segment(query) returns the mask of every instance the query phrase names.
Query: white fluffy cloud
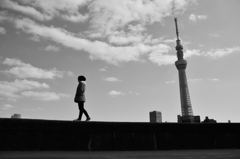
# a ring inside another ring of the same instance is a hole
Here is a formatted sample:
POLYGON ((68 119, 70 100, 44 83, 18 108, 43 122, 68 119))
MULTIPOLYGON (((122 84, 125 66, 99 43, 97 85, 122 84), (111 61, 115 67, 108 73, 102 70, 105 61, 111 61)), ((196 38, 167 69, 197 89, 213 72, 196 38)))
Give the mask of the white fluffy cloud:
MULTIPOLYGON (((203 51, 196 49, 188 49, 185 51, 184 52, 184 58, 188 58, 194 56, 201 56, 210 57, 216 59, 221 58, 228 55, 236 53, 240 53, 240 48, 239 46, 235 46, 235 47, 224 48, 207 50, 208 51, 203 51)), ((171 48, 170 48, 163 46, 162 48, 155 52, 152 52, 149 56, 149 60, 153 62, 154 63, 156 63, 161 66, 162 65, 166 65, 174 63, 177 59, 176 55, 174 54, 169 54, 171 48), (163 53, 159 53, 158 51, 161 51, 162 49, 163 53), (166 50, 170 49, 169 50, 169 51, 166 50), (163 50, 166 49, 165 51, 163 50)))
POLYGON ((235 53, 240 53, 240 46, 236 46, 236 47, 227 48, 217 49, 213 49, 204 53, 205 56, 209 56, 213 58, 219 58, 235 53))
POLYGON ((103 79, 106 81, 109 82, 120 82, 121 80, 115 77, 107 77, 103 79))
POLYGON ((4 81, 0 81, 0 96, 14 99, 19 97, 19 92, 27 90, 40 89, 44 89, 49 88, 49 85, 45 83, 41 83, 36 81, 26 80, 20 80, 16 79, 16 80, 12 82, 4 81))
POLYGON ((27 19, 15 19, 15 24, 18 29, 22 29, 25 32, 31 34, 40 36, 54 41, 67 47, 74 48, 72 49, 79 50, 83 50, 89 53, 91 59, 100 59, 108 62, 109 63, 116 64, 119 62, 124 62, 135 61, 139 60, 140 56, 147 53, 152 49, 156 48, 154 47, 142 44, 138 44, 129 46, 118 47, 112 46, 105 42, 101 41, 92 41, 76 36, 69 32, 63 29, 54 27, 49 27, 41 25, 31 20, 27 19))
POLYGON ((60 50, 59 47, 53 45, 49 45, 47 46, 46 46, 45 50, 47 51, 54 52, 58 52, 60 50))
POLYGON ((112 90, 108 93, 108 94, 113 97, 120 96, 124 95, 124 93, 120 91, 112 90))
POLYGON ((14 1, 16 0, 1 0, 0 2, 1 8, 12 10, 31 17, 37 20, 42 21, 46 21, 51 20, 56 17, 59 17, 66 20, 73 22, 80 22, 84 21, 88 19, 88 15, 86 14, 81 14, 79 10, 89 1, 87 0, 20 0, 14 1))
POLYGON ((187 49, 184 53, 184 57, 187 58, 193 56, 200 56, 201 55, 200 50, 196 49, 187 49))
POLYGON ((151 52, 149 56, 149 60, 159 65, 163 65, 172 64, 175 60, 176 62, 176 55, 172 54, 169 54, 169 53, 171 49, 168 45, 161 44, 159 45, 151 52))
POLYGON ((221 58, 228 55, 236 53, 240 53, 240 46, 233 46, 235 47, 221 48, 217 49, 213 49, 205 51, 197 50, 199 49, 186 50, 186 52, 184 54, 185 57, 189 57, 194 55, 198 56, 202 56, 209 57, 216 59, 221 58))
POLYGON ((132 96, 138 96, 141 94, 139 92, 133 91, 129 90, 131 91, 124 92, 115 90, 112 90, 108 92, 108 95, 112 97, 125 96, 125 95, 129 96, 127 95, 132 96))
POLYGON ((63 72, 57 70, 57 69, 46 70, 30 65, 32 64, 25 63, 18 59, 10 58, 6 58, 3 62, 3 64, 10 66, 12 67, 8 70, 4 72, 14 75, 19 78, 28 78, 45 79, 53 79, 58 77, 62 77, 63 76, 63 72))
POLYGON ((175 84, 177 82, 174 80, 168 80, 170 81, 165 81, 165 84, 175 84))
POLYGON ((68 97, 68 95, 66 94, 53 92, 51 91, 45 91, 50 88, 48 84, 35 81, 27 80, 20 80, 16 79, 16 80, 11 82, 7 81, 0 81, 0 97, 3 97, 3 99, 15 100, 19 98, 27 97, 35 100, 48 101, 54 101, 62 99, 60 98, 68 97))
POLYGON ((22 96, 31 98, 36 100, 47 101, 53 101, 60 100, 60 98, 64 97, 68 97, 68 95, 59 93, 44 91, 41 92, 37 91, 39 92, 33 91, 25 91, 21 93, 22 96))
POLYGON ((0 106, 0 109, 3 110, 8 110, 14 108, 14 106, 10 104, 2 104, 4 105, 0 106))
POLYGON ((6 34, 6 29, 5 28, 0 26, 0 34, 6 34))
POLYGON ((168 16, 172 14, 173 2, 175 3, 175 10, 184 10, 187 5, 190 1, 186 0, 129 0, 110 0, 112 1, 104 0, 95 0, 90 3, 88 7, 90 11, 91 18, 90 19, 91 27, 96 31, 102 36, 106 36, 119 29, 121 30, 123 28, 128 24, 132 22, 136 22, 144 26, 146 24, 151 24, 155 22, 162 22, 163 18, 168 16))
MULTIPOLYGON (((190 84, 198 83, 203 81, 206 82, 218 82, 221 80, 218 78, 210 78, 206 79, 200 78, 189 78, 188 81, 190 84)), ((174 80, 168 80, 170 81, 165 81, 165 84, 175 84, 178 82, 174 80)))
POLYGON ((21 30, 35 37, 40 37, 51 40, 66 47, 67 47, 77 50, 82 50, 89 53, 89 58, 103 60, 112 64, 117 64, 121 62, 138 61, 147 56, 149 56, 149 60, 160 65, 164 64, 168 64, 172 61, 173 57, 168 55, 168 49, 163 49, 167 52, 161 51, 156 51, 156 48, 169 47, 157 39, 152 39, 151 35, 147 35, 147 26, 157 22, 162 22, 164 18, 170 16, 173 11, 173 3, 175 11, 182 11, 193 1, 187 0, 166 0, 162 1, 158 0, 93 0, 81 0, 77 1, 73 0, 51 0, 47 1, 37 0, 20 0, 18 1, 8 0, 1 1, 2 8, 13 12, 6 17, 6 13, 0 16, 3 20, 7 20, 13 22, 16 28, 21 30), (48 26, 41 24, 41 21, 51 20, 56 17, 60 17, 66 19, 74 21, 82 16, 87 18, 81 18, 82 19, 89 19, 89 24, 88 29, 80 35, 70 32, 63 28, 52 26, 48 26), (15 12, 20 12, 21 16, 17 15, 13 16, 15 12), (39 21, 38 23, 28 18, 30 17, 39 21))
POLYGON ((214 82, 219 82, 221 80, 218 78, 211 78, 207 80, 214 82))
POLYGON ((202 15, 190 14, 189 19, 190 21, 195 22, 199 21, 200 20, 206 20, 208 18, 207 15, 202 15))
POLYGON ((101 72, 106 72, 107 70, 107 68, 105 67, 101 68, 98 70, 101 72))
POLYGON ((221 37, 221 34, 217 33, 209 33, 209 36, 213 38, 217 38, 221 37))
POLYGON ((55 69, 47 70, 42 69, 23 62, 21 60, 12 58, 7 58, 1 63, 3 64, 12 67, 9 69, 4 71, 0 71, 9 74, 15 75, 17 79, 13 81, 0 81, 0 96, 1 100, 15 100, 19 98, 28 97, 30 97, 37 100, 48 101, 53 101, 61 99, 63 97, 67 97, 68 95, 61 93, 57 93, 52 91, 48 91, 51 87, 47 84, 32 80, 29 80, 29 78, 34 79, 53 79, 57 77, 61 77, 65 74, 69 76, 73 76, 73 73, 69 71, 59 71, 55 69))
POLYGON ((149 60, 153 62, 154 63, 158 64, 159 66, 163 65, 167 65, 172 64, 176 61, 176 56, 172 55, 164 54, 160 54, 157 52, 153 52, 155 53, 151 53, 149 57, 149 60))

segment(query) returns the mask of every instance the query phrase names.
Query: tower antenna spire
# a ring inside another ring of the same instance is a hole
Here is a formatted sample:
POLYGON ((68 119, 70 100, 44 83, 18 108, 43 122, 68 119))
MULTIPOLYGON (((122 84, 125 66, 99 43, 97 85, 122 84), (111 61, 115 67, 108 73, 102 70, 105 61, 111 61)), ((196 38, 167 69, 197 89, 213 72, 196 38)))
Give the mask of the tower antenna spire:
POLYGON ((176 47, 175 47, 177 51, 177 55, 178 59, 183 59, 183 52, 182 49, 183 51, 183 46, 181 44, 181 40, 179 38, 179 32, 178 28, 177 17, 174 17, 176 32, 177 38, 176 43, 176 47))
POLYGON ((176 30, 177 40, 179 40, 179 34, 177 21, 177 17, 174 17, 175 22, 175 26, 176 30))

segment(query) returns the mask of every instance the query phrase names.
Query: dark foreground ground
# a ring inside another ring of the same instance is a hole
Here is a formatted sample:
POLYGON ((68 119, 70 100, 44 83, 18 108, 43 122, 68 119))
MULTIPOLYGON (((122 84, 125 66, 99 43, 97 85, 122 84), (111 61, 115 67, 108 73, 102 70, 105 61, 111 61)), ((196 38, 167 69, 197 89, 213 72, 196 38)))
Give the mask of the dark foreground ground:
POLYGON ((80 122, 53 120, 19 119, 12 119, 2 118, 0 121, 0 151, 41 151, 61 151, 65 150, 72 151, 130 151, 174 150, 207 149, 240 149, 240 123, 181 123, 172 123, 122 122, 80 122))
POLYGON ((93 152, 79 151, 0 151, 0 158, 3 159, 240 159, 240 149, 226 149, 222 150, 180 150, 158 151, 104 151, 97 151, 93 152))

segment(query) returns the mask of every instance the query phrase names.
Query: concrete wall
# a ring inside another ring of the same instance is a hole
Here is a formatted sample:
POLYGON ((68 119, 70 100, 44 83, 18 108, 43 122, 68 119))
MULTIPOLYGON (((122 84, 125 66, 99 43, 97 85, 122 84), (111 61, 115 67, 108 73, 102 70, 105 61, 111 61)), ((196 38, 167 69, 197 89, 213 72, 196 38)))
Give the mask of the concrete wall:
POLYGON ((240 148, 240 123, 233 123, 201 124, 203 123, 195 124, 161 123, 138 123, 104 122, 82 122, 64 121, 42 120, 18 119, 0 119, 0 150, 151 150, 174 149, 206 149, 229 148, 240 148))

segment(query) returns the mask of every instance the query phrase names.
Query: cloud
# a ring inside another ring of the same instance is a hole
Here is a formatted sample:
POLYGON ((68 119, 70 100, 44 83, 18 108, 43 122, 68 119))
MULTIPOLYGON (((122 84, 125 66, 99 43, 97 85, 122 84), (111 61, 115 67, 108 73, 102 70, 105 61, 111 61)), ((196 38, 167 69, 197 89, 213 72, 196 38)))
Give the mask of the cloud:
POLYGON ((205 20, 209 17, 206 15, 202 15, 190 14, 189 19, 190 21, 195 22, 199 21, 200 20, 205 20))
POLYGON ((50 70, 46 70, 35 67, 30 64, 25 63, 18 59, 10 58, 6 58, 3 62, 3 64, 7 65, 12 67, 8 70, 2 72, 9 74, 15 75, 16 77, 21 79, 15 79, 15 80, 11 82, 7 81, 0 81, 0 99, 3 100, 15 100, 19 98, 28 97, 34 98, 34 99, 38 100, 47 101, 51 101, 58 100, 63 97, 68 97, 68 95, 61 93, 52 92, 48 91, 42 91, 51 87, 47 84, 32 80, 28 80, 28 78, 41 79, 53 79, 57 77, 61 77, 65 74, 69 76, 74 76, 74 74, 70 71, 58 71, 55 69, 50 70))
POLYGON ((151 25, 157 22, 162 23, 163 19, 167 17, 172 15, 172 6, 174 1, 175 7, 175 11, 180 12, 184 11, 188 5, 192 3, 192 1, 186 0, 168 0, 164 1, 154 0, 120 0, 122 1, 116 0, 107 1, 103 0, 95 0, 88 4, 90 19, 90 31, 87 32, 89 37, 94 38, 98 38, 102 39, 106 38, 110 44, 117 45, 131 45, 139 43, 143 43, 153 41, 147 33, 147 26, 151 25))
POLYGON ((239 53, 240 51, 240 46, 233 46, 235 47, 222 48, 206 50, 207 51, 203 51, 196 49, 187 49, 184 53, 184 57, 187 58, 193 56, 202 56, 209 57, 215 59, 221 58, 235 53, 239 53))
POLYGON ((29 38, 29 39, 33 41, 38 42, 40 41, 40 37, 35 35, 33 35, 33 36, 29 38))
POLYGON ((169 81, 165 81, 165 84, 175 84, 177 82, 175 80, 171 80, 169 81))
POLYGON ((119 78, 113 77, 107 77, 103 79, 108 82, 120 82, 122 80, 117 79, 119 78))
POLYGON ((108 94, 113 97, 120 96, 124 95, 124 93, 120 91, 112 90, 108 93, 108 94))
POLYGON ((9 98, 10 99, 14 99, 19 97, 19 92, 27 90, 40 89, 45 89, 49 88, 49 85, 45 83, 41 83, 36 81, 26 80, 20 80, 16 79, 16 80, 12 82, 4 81, 0 81, 0 96, 9 98))
POLYGON ((150 53, 149 58, 150 61, 157 64, 161 66, 161 65, 165 65, 172 64, 175 60, 176 62, 176 55, 170 54, 169 53, 171 49, 168 45, 162 44, 159 45, 150 53))
POLYGON ((221 80, 218 78, 211 78, 207 80, 214 82, 219 82, 221 80))
MULTIPOLYGON (((210 78, 206 79, 200 78, 189 78, 188 81, 190 83, 195 83, 204 81, 207 82, 211 81, 212 82, 218 82, 221 80, 217 78, 210 78)), ((165 81, 165 84, 174 84, 178 82, 174 80, 168 80, 170 81, 165 81)))
POLYGON ((15 100, 18 98, 26 97, 36 99, 34 100, 49 101, 54 101, 59 100, 64 97, 68 97, 69 95, 61 93, 52 92, 43 90, 48 89, 50 88, 48 84, 35 81, 27 80, 20 80, 16 79, 16 80, 12 82, 4 81, 0 81, 0 97, 4 97, 3 99, 15 100))
POLYGON ((191 57, 192 56, 200 56, 201 54, 200 50, 196 49, 187 49, 184 53, 184 57, 187 58, 191 57))
POLYGON ((131 90, 127 92, 123 92, 114 90, 110 90, 112 91, 109 91, 108 95, 110 95, 112 97, 122 96, 126 95, 135 96, 139 96, 140 94, 140 93, 135 91, 131 91, 131 90))
POLYGON ((99 71, 104 72, 108 71, 107 70, 107 68, 105 66, 104 68, 100 68, 99 71))
POLYGON ((49 92, 45 91, 43 92, 29 91, 25 91, 20 94, 24 97, 28 97, 36 100, 47 101, 54 101, 59 100, 63 97, 67 97, 69 96, 65 94, 61 94, 60 92, 60 94, 53 92, 49 92))
POLYGON ((192 56, 202 56, 209 57, 215 59, 221 58, 235 53, 240 53, 240 46, 233 46, 235 47, 222 48, 216 49, 212 49, 204 51, 203 51, 196 49, 187 49, 184 53, 184 57, 187 58, 191 57, 192 56))
POLYGON ((209 36, 213 38, 218 38, 222 36, 218 33, 210 33, 209 36))
POLYGON ((139 96, 141 94, 139 92, 133 91, 128 91, 128 94, 131 95, 139 96))
POLYGON ((5 11, 0 11, 0 23, 5 21, 8 20, 9 20, 8 17, 8 13, 5 11))
POLYGON ((196 83, 204 80, 201 78, 189 78, 188 81, 190 83, 196 83))
POLYGON ((227 48, 217 49, 212 49, 204 53, 203 52, 204 56, 208 56, 214 58, 219 58, 235 53, 239 53, 240 51, 240 46, 236 46, 236 47, 227 48))
MULTIPOLYGON (((154 63, 158 64, 159 66, 173 64, 177 59, 176 53, 172 54, 170 54, 170 51, 172 51, 172 48, 169 46, 164 44, 160 44, 154 49, 153 50, 149 55, 149 60, 153 62, 154 63)), ((200 56, 200 50, 194 49, 187 49, 184 53, 184 58, 188 58, 194 56, 200 56)))
POLYGON ((90 12, 90 20, 91 28, 96 32, 100 34, 98 35, 104 37, 110 35, 117 30, 121 30, 127 25, 133 22, 136 22, 138 26, 140 23, 143 28, 147 24, 152 24, 155 22, 162 22, 163 18, 172 15, 172 9, 173 1, 175 1, 176 6, 175 9, 178 10, 185 10, 186 6, 191 2, 187 0, 169 0, 164 1, 154 0, 150 1, 142 0, 113 0, 109 1, 103 0, 95 0, 89 4, 88 8, 90 12))
POLYGON ((52 45, 48 45, 45 49, 46 51, 53 52, 58 52, 60 50, 59 47, 52 45))
POLYGON ((164 43, 175 44, 176 43, 176 39, 175 38, 173 39, 164 39, 163 41, 164 43))
POLYGON ((5 0, 1 2, 3 7, 8 11, 14 11, 5 18, 3 13, 0 17, 11 22, 15 25, 15 27, 32 36, 44 38, 55 42, 62 45, 79 51, 83 50, 83 51, 88 53, 91 60, 102 60, 115 65, 119 64, 120 62, 141 61, 143 57, 148 57, 150 61, 162 65, 170 64, 173 61, 174 57, 169 55, 167 48, 165 51, 157 51, 157 49, 161 49, 164 47, 170 47, 166 44, 162 44, 158 39, 152 39, 152 36, 147 34, 147 26, 161 21, 172 14, 172 6, 174 1, 176 11, 184 11, 191 2, 190 0, 170 0, 164 1, 154 0, 150 1, 140 0, 113 0, 109 1, 103 0, 81 0, 77 1, 71 0, 67 1, 61 0, 50 0, 46 2, 41 0, 21 0, 17 1, 9 0, 5 0), (81 34, 75 34, 65 29, 53 26, 48 26, 41 24, 41 21, 51 20, 56 17, 71 19, 75 19, 81 15, 86 16, 89 21, 85 24, 89 25, 87 30, 81 34), (14 17, 14 12, 18 12, 22 14, 22 16, 16 15, 14 17), (39 21, 39 23, 28 18, 30 17, 39 21), (82 14, 80 13, 82 9, 84 10, 82 14))
POLYGON ((164 54, 160 54, 157 52, 153 52, 155 53, 151 53, 149 57, 149 60, 153 62, 154 63, 158 64, 159 66, 173 64, 176 59, 177 59, 176 56, 172 55, 164 54))
POLYGON ((40 12, 36 9, 30 6, 21 5, 19 2, 10 0, 3 0, 0 2, 1 8, 3 8, 8 9, 19 12, 26 15, 30 15, 32 17, 36 18, 38 20, 48 20, 51 18, 47 15, 45 15, 40 12))
POLYGON ((136 61, 138 58, 142 50, 141 45, 140 46, 130 47, 131 46, 125 47, 115 47, 111 46, 104 42, 98 41, 89 41, 89 40, 78 37, 75 36, 65 30, 58 28, 52 27, 48 27, 41 25, 38 24, 28 19, 18 19, 14 22, 16 22, 16 27, 28 33, 40 36, 46 38, 50 39, 67 47, 74 48, 72 49, 78 50, 82 50, 86 51, 90 53, 90 58, 95 59, 99 59, 107 61, 107 62, 115 64, 120 61, 136 61))
POLYGON ((82 14, 80 13, 80 9, 89 1, 87 0, 49 0, 45 1, 39 0, 20 0, 16 1, 12 0, 1 0, 0 3, 1 8, 11 10, 17 12, 35 19, 39 21, 47 21, 51 20, 56 17, 59 17, 65 20, 67 20, 73 22, 82 22, 88 19, 88 15, 86 14, 82 14))
POLYGON ((206 79, 200 78, 191 78, 187 81, 190 83, 204 82, 218 82, 221 80, 218 78, 206 78, 208 79, 204 78, 206 79))
POLYGON ((77 22, 81 22, 85 21, 90 17, 87 15, 78 14, 74 15, 63 15, 62 18, 69 21, 77 23, 77 22))
POLYGON ((142 35, 127 34, 121 33, 117 33, 114 35, 112 35, 108 37, 108 39, 109 43, 117 45, 127 45, 131 44, 138 43, 142 42, 144 38, 142 35))
POLYGON ((3 34, 1 35, 6 34, 6 29, 5 28, 0 26, 0 34, 3 34))
POLYGON ((12 58, 6 58, 3 62, 3 64, 13 67, 8 70, 5 71, 6 73, 14 75, 19 78, 28 78, 45 79, 49 79, 60 78, 63 76, 63 72, 59 71, 58 70, 54 68, 55 69, 47 70, 43 69, 30 65, 32 64, 25 63, 18 59, 12 58))
POLYGON ((52 40, 65 46, 68 47, 72 48, 76 50, 83 50, 89 53, 91 59, 98 59, 106 61, 109 63, 114 64, 121 62, 138 61, 141 55, 143 55, 156 49, 157 46, 152 46, 141 44, 135 44, 137 45, 118 47, 112 46, 102 41, 91 41, 74 35, 61 28, 49 27, 38 24, 28 19, 15 19, 15 23, 17 28, 21 29, 25 32, 31 34, 43 37, 52 40))
POLYGON ((35 19, 39 21, 48 21, 54 18, 61 18, 73 22, 83 22, 90 19, 91 28, 99 30, 101 33, 108 34, 107 32, 117 30, 117 28, 122 27, 132 22, 138 22, 141 24, 152 23, 162 21, 163 18, 168 16, 172 14, 172 6, 175 1, 175 10, 185 10, 186 6, 192 1, 188 0, 168 0, 164 1, 154 0, 120 0, 113 0, 109 1, 105 0, 49 0, 45 1, 41 0, 1 0, 0 5, 3 10, 10 10, 35 19))
POLYGON ((0 109, 3 110, 8 110, 14 108, 14 106, 10 104, 5 104, 1 106, 0 109))
POLYGON ((70 77, 74 77, 75 76, 76 78, 76 74, 71 71, 63 71, 63 73, 70 77))

